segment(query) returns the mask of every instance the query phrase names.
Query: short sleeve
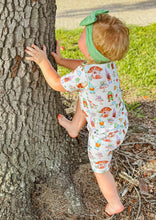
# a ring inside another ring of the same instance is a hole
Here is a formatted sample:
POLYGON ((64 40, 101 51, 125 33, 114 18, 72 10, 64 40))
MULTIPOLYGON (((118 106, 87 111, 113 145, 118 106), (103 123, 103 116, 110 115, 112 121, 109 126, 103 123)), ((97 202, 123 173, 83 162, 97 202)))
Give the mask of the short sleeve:
POLYGON ((71 92, 76 90, 80 90, 85 88, 88 84, 85 73, 84 68, 81 64, 80 66, 78 66, 75 70, 70 73, 65 75, 66 76, 61 77, 61 82, 62 86, 67 90, 65 91, 71 92))

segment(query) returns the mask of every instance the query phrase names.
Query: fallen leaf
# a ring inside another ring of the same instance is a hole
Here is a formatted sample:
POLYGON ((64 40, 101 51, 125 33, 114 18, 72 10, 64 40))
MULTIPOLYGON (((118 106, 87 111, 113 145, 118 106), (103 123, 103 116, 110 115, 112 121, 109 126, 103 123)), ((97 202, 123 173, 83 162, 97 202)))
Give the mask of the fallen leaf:
POLYGON ((132 203, 135 204, 136 202, 136 200, 132 200, 132 203))
POLYGON ((147 177, 147 173, 145 172, 143 173, 144 177, 147 177))
POLYGON ((149 96, 144 96, 145 99, 149 98, 147 97, 149 96))
POLYGON ((129 215, 130 213, 131 207, 129 205, 128 207, 128 211, 127 209, 128 213, 129 215))

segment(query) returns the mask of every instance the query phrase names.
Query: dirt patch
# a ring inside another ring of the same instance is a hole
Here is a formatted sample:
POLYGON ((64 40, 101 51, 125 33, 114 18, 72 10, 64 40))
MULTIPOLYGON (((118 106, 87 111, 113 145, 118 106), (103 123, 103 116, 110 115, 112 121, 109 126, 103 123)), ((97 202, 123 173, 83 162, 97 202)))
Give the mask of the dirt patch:
MULTIPOLYGON (((73 180, 81 196, 86 207, 86 213, 80 216, 74 217, 67 212, 66 202, 58 190, 51 190, 46 184, 40 184, 40 190, 38 196, 35 195, 35 205, 37 206, 40 213, 40 219, 67 220, 100 220, 104 219, 121 220, 152 220, 156 219, 155 204, 156 206, 156 190, 154 183, 156 180, 156 163, 155 159, 156 127, 155 115, 156 109, 156 102, 152 101, 144 102, 146 101, 140 101, 139 109, 142 113, 142 117, 137 117, 136 112, 129 112, 129 129, 125 140, 119 149, 115 150, 113 156, 111 167, 111 171, 115 178, 118 191, 125 208, 122 213, 109 217, 104 212, 106 201, 100 191, 89 163, 81 165, 77 171, 73 175, 73 180)), ((68 95, 64 100, 64 104, 66 107, 68 118, 71 118, 75 109, 76 99, 77 101, 77 95, 68 95)), ((80 133, 80 138, 79 140, 80 144, 87 143, 87 131, 84 127, 80 133)))

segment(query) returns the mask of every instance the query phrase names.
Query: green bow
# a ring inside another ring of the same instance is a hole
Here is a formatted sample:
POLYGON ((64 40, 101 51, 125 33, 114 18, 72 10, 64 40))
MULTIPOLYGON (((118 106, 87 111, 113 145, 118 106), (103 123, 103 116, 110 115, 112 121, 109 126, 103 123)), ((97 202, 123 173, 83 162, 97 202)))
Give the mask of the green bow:
POLYGON ((81 21, 80 26, 86 26, 86 43, 88 51, 91 57, 97 62, 102 63, 100 62, 106 63, 104 62, 109 62, 110 60, 102 55, 95 47, 93 41, 93 24, 96 20, 97 22, 97 15, 102 14, 108 13, 110 11, 106 10, 108 11, 101 9, 91 12, 90 16, 87 17, 81 21))
POLYGON ((109 13, 109 11, 107 10, 100 9, 92 12, 91 12, 90 16, 88 16, 81 21, 80 26, 86 26, 93 23, 97 20, 97 15, 102 14, 109 13))

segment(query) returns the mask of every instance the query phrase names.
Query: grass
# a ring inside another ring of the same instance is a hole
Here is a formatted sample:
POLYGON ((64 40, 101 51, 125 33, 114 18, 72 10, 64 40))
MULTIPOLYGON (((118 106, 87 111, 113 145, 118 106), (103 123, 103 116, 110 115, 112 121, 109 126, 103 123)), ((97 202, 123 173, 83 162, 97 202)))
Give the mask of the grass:
MULTIPOLYGON (((120 81, 121 79, 121 88, 123 92, 125 99, 137 100, 139 96, 145 99, 154 99, 156 94, 156 23, 150 25, 145 27, 133 26, 129 26, 130 30, 130 48, 126 56, 120 61, 116 62, 118 70, 120 81)), ((84 57, 79 50, 78 45, 78 40, 80 36, 82 29, 77 29, 73 30, 56 30, 56 39, 59 40, 60 46, 64 46, 65 50, 61 51, 63 57, 67 58, 76 59, 84 59, 84 57)), ((60 75, 64 75, 70 71, 58 66, 58 71, 60 75)))
POLYGON ((135 117, 140 118, 144 116, 143 112, 141 108, 141 103, 135 101, 132 103, 126 104, 126 109, 127 107, 128 112, 134 112, 135 117))

